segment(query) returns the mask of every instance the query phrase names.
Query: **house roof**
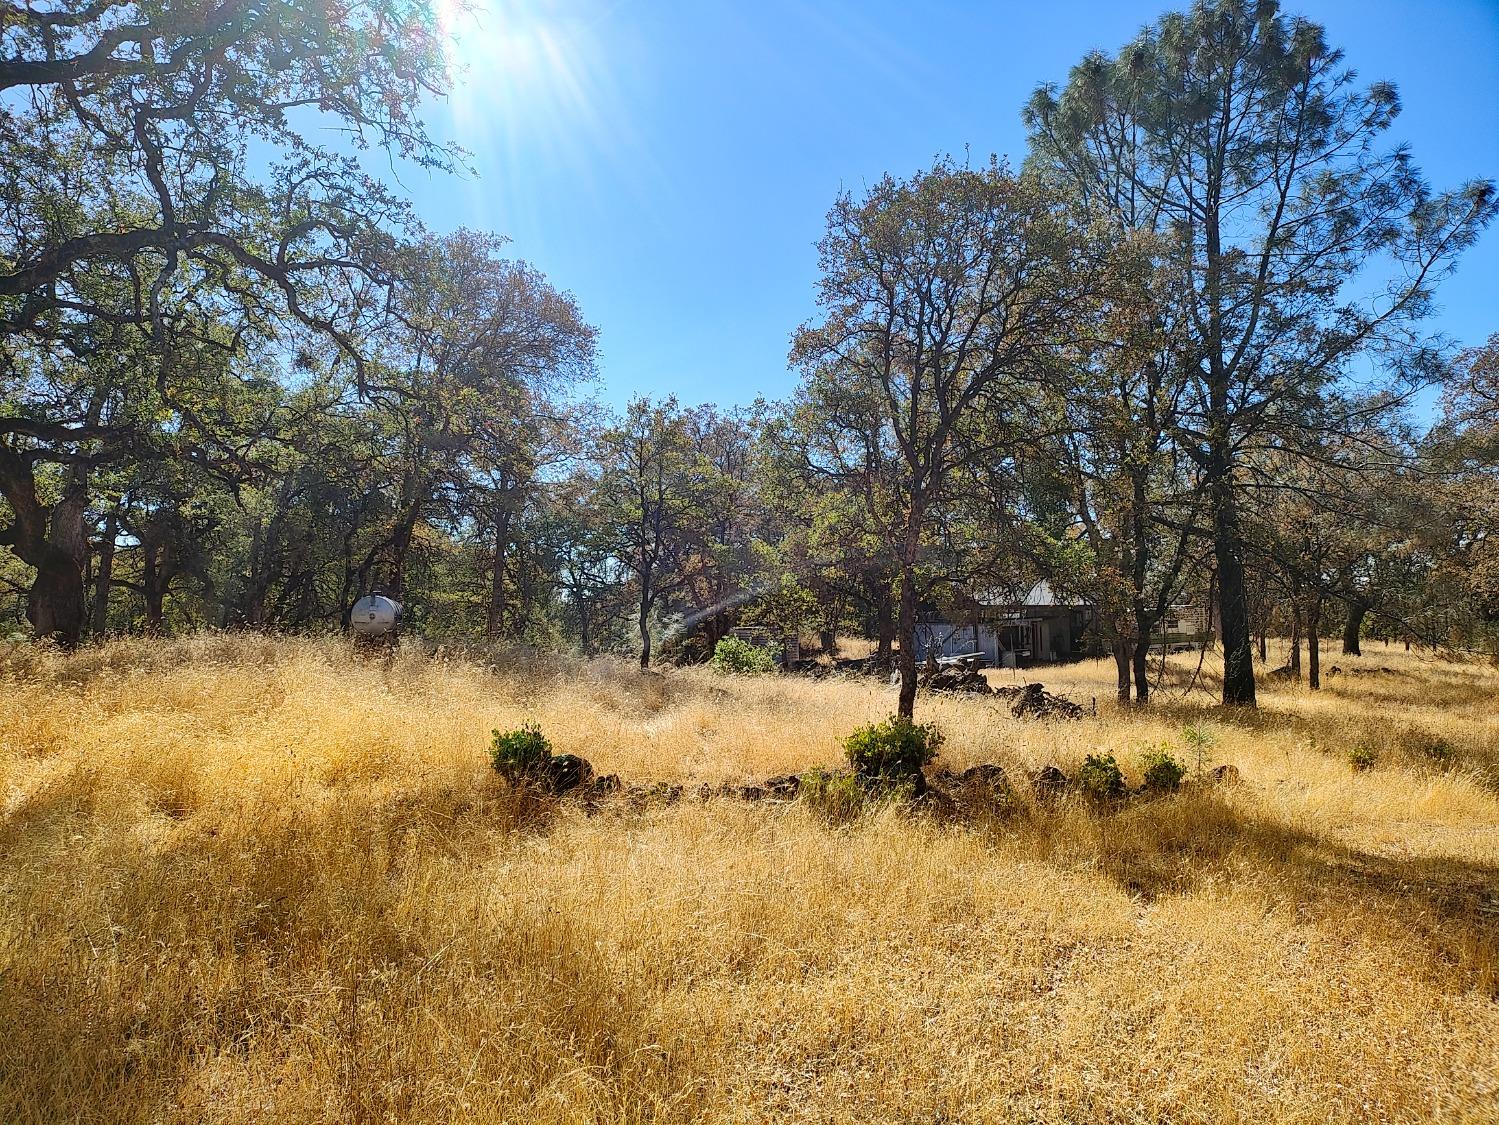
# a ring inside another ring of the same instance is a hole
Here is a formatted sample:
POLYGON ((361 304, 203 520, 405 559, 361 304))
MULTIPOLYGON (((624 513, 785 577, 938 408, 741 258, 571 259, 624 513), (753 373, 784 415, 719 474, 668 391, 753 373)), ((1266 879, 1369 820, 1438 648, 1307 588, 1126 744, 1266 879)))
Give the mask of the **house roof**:
POLYGON ((1068 608, 1083 607, 1089 604, 1085 599, 1069 596, 1058 596, 1046 579, 1034 583, 1023 597, 1018 602, 1014 598, 1013 590, 993 589, 980 594, 977 599, 981 605, 989 607, 1048 608, 1055 607, 1068 608))

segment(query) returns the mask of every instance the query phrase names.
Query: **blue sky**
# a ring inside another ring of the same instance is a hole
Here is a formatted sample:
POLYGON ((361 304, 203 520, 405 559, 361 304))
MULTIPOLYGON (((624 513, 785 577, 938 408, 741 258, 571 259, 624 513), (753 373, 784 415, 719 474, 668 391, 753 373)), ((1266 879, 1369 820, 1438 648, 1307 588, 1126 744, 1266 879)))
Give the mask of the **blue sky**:
MULTIPOLYGON (((778 0, 482 0, 489 8, 479 21, 453 24, 464 73, 456 96, 432 111, 437 131, 470 149, 476 176, 459 179, 408 172, 401 177, 425 222, 441 231, 463 224, 509 235, 514 250, 578 297, 585 316, 601 330, 601 395, 616 405, 637 392, 728 404, 788 394, 796 381, 785 359, 791 331, 814 313, 815 244, 828 207, 841 187, 856 189, 887 171, 910 174, 941 153, 1024 156, 1019 109, 1037 82, 1065 80, 1068 70, 1089 48, 1115 49, 1168 7, 1158 0, 1075 0, 912 3, 778 0)), ((1320 21, 1364 80, 1394 80, 1406 107, 1393 131, 1439 188, 1476 176, 1499 177, 1499 0, 1291 0, 1284 8, 1320 21)), ((1499 230, 1492 229, 1440 292, 1440 329, 1470 345, 1499 330, 1499 230)))

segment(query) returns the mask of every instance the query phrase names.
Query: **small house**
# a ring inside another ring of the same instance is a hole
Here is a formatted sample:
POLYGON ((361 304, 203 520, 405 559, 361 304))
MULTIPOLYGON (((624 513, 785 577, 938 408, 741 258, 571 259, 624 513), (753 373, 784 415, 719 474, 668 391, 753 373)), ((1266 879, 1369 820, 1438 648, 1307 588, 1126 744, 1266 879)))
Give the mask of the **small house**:
POLYGON ((1171 652, 1197 650, 1211 644, 1214 639, 1213 626, 1210 613, 1205 606, 1182 604, 1170 607, 1151 633, 1149 639, 1149 648, 1171 652))
POLYGON ((1098 653, 1095 607, 1082 599, 1059 596, 1047 581, 1039 581, 1017 600, 998 592, 983 595, 960 611, 928 608, 919 615, 916 631, 916 659, 923 662, 931 652, 940 658, 982 653, 988 666, 1018 667, 1075 660, 1098 653))

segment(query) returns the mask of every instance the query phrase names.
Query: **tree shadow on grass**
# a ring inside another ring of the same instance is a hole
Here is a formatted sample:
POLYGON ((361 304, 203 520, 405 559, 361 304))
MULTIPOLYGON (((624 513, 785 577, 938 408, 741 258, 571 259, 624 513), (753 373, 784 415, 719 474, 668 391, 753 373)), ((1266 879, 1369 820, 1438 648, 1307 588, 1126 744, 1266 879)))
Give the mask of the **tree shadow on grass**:
POLYGON ((1208 881, 1247 880, 1293 908, 1300 920, 1323 921, 1352 932, 1378 932, 1415 945, 1422 955, 1411 966, 1444 990, 1472 990, 1499 999, 1499 866, 1454 859, 1398 859, 1360 851, 1262 817, 1247 815, 1213 790, 1191 787, 1179 794, 1134 802, 1115 811, 1097 811, 1075 801, 1062 809, 1039 812, 1024 830, 1041 856, 1069 865, 1085 859, 1129 894, 1147 902, 1165 895, 1190 893, 1208 881))
MULTIPOLYGON (((1499 747, 1487 735, 1450 738, 1424 723, 1420 716, 1405 717, 1386 708, 1366 707, 1342 713, 1306 712, 1289 709, 1273 698, 1258 708, 1207 708, 1179 700, 1156 703, 1143 714, 1186 729, 1195 725, 1219 726, 1302 744, 1305 749, 1345 760, 1357 747, 1370 749, 1379 763, 1400 765, 1417 770, 1466 774, 1487 788, 1499 791, 1499 747)), ((1488 700, 1487 693, 1477 688, 1463 693, 1464 705, 1488 700)))

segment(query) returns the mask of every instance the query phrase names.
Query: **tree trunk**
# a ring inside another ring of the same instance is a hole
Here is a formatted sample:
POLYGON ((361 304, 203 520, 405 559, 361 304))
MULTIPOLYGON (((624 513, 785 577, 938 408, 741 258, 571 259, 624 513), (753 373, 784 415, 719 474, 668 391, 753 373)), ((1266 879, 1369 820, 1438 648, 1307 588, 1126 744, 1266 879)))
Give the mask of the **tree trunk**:
POLYGON ((149 542, 143 543, 142 588, 145 605, 144 630, 151 635, 159 635, 162 631, 164 616, 164 602, 169 576, 167 565, 167 548, 149 542))
POLYGON ((1263 666, 1268 660, 1267 634, 1263 628, 1258 635, 1258 659, 1263 666))
POLYGON ((1291 646, 1288 665, 1294 673, 1297 681, 1301 680, 1302 667, 1301 652, 1301 612, 1299 606, 1293 606, 1291 622, 1291 646))
POLYGON ((1307 616, 1308 674, 1309 687, 1314 690, 1320 689, 1320 645, 1319 640, 1321 612, 1321 598, 1317 597, 1309 607, 1307 616))
POLYGON ((82 636, 85 596, 82 566, 78 560, 62 549, 49 549, 40 556, 36 568, 36 574, 28 595, 26 616, 38 637, 54 640, 65 648, 74 647, 82 636))
POLYGON ((406 571, 416 524, 420 521, 427 494, 427 483, 423 474, 418 469, 412 468, 403 479, 399 522, 393 530, 390 542, 390 562, 387 593, 398 600, 404 600, 406 571))
POLYGON ((892 612, 891 598, 887 588, 880 592, 876 599, 877 637, 876 662, 882 668, 887 669, 891 668, 895 628, 894 616, 892 612))
POLYGON ((98 569, 96 576, 90 628, 91 637, 101 637, 107 632, 109 603, 112 586, 112 574, 118 528, 116 513, 112 509, 106 517, 100 536, 98 569))
POLYGON ((495 520, 495 552, 491 578, 491 589, 486 626, 487 636, 492 639, 501 636, 506 605, 505 586, 505 564, 507 555, 509 515, 508 511, 495 520))
POLYGON ((386 593, 398 600, 403 600, 405 596, 405 584, 407 564, 414 535, 414 529, 419 513, 419 508, 413 508, 397 527, 392 541, 386 593))
POLYGON ((589 656, 595 655, 591 636, 590 621, 591 615, 586 602, 579 600, 577 607, 580 649, 584 655, 589 656))
POLYGON ((648 577, 642 579, 642 595, 639 603, 638 616, 638 628, 641 642, 640 665, 641 670, 648 669, 650 664, 652 643, 649 625, 649 619, 651 607, 651 599, 649 593, 649 584, 648 577))
POLYGON ((908 562, 902 566, 900 577, 900 590, 898 614, 898 666, 900 674, 900 685, 897 714, 910 721, 914 715, 914 705, 917 689, 917 667, 915 647, 916 591, 914 567, 908 562))
POLYGON ((87 506, 86 483, 81 472, 75 472, 64 497, 52 507, 46 538, 31 561, 37 571, 28 599, 27 616, 38 636, 54 640, 65 648, 73 648, 81 639, 85 617, 84 565, 89 551, 83 517, 87 506))
POLYGON ((1212 486, 1214 533, 1214 549, 1219 595, 1219 615, 1224 665, 1222 703, 1226 706, 1256 706, 1256 690, 1245 578, 1235 496, 1226 467, 1212 486))
POLYGON ((1147 631, 1142 633, 1141 638, 1135 642, 1133 656, 1133 670, 1135 685, 1135 696, 1136 704, 1142 706, 1149 702, 1149 674, 1148 659, 1150 648, 1147 631))
POLYGON ((1348 601, 1344 626, 1342 651, 1344 655, 1361 655, 1360 638, 1361 626, 1369 608, 1367 604, 1357 601, 1348 601))
POLYGON ((1129 638, 1121 634, 1114 640, 1113 651, 1116 666, 1117 686, 1117 700, 1122 706, 1129 703, 1131 694, 1132 654, 1129 638))

